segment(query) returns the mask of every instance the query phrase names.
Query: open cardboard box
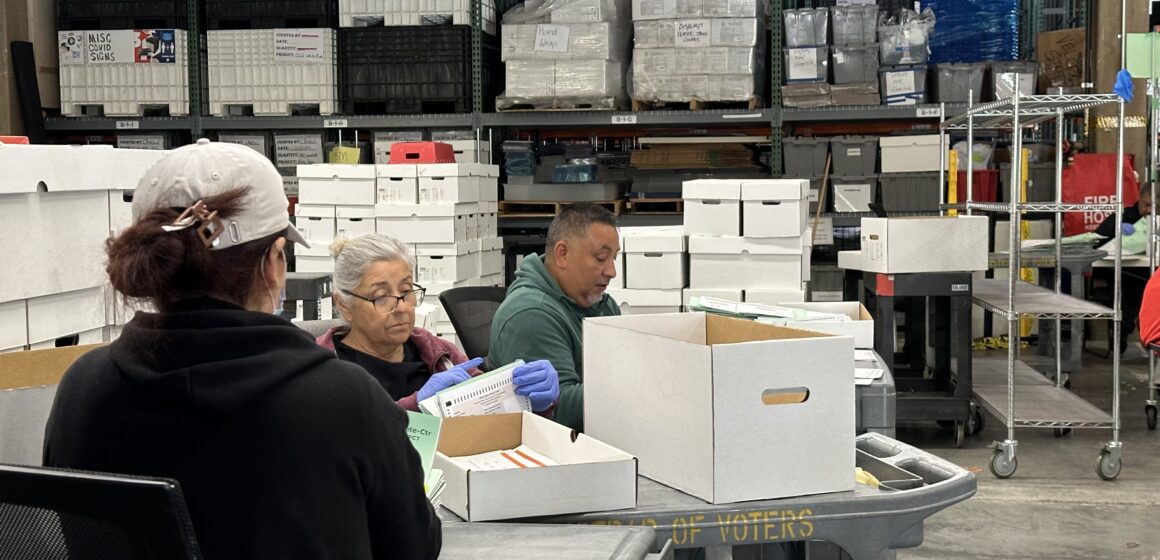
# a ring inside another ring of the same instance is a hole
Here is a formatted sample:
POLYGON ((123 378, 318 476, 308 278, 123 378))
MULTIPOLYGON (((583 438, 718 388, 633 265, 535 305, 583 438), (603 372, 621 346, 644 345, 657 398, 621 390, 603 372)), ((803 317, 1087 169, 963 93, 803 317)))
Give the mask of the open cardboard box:
POLYGON ((696 312, 692 313, 589 318, 583 322, 585 376, 584 385, 585 433, 638 457, 642 475, 715 504, 851 490, 853 486, 855 418, 854 337, 829 335, 696 312))
POLYGON ((0 422, 4 435, 0 439, 0 463, 31 465, 40 465, 46 424, 56 392, 56 387, 65 371, 82 355, 101 345, 85 345, 39 350, 14 352, 0 354, 0 422))
POLYGON ((636 506, 637 461, 633 456, 584 434, 575 434, 571 429, 531 413, 454 417, 444 419, 433 467, 444 470, 446 485, 441 504, 467 521, 483 521, 632 508, 636 506), (482 471, 472 471, 456 461, 456 457, 514 448, 524 444, 559 464, 554 466, 482 471))
POLYGON ((775 304, 780 306, 822 313, 841 314, 848 316, 852 321, 790 321, 786 323, 787 327, 838 335, 854 336, 855 348, 864 349, 872 349, 874 345, 874 321, 872 316, 860 302, 802 302, 783 302, 775 304))

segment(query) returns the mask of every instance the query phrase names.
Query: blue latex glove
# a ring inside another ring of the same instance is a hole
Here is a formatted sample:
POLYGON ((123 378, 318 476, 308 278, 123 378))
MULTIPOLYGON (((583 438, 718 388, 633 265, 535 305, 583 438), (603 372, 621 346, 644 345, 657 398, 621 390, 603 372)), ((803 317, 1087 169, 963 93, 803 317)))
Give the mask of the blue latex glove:
POLYGON ((1127 223, 1121 223, 1121 230, 1122 234, 1126 236, 1132 236, 1135 232, 1135 228, 1133 224, 1127 223))
POLYGON ((516 386, 516 393, 528 397, 531 402, 533 411, 540 412, 549 408, 558 400, 560 393, 558 375, 551 363, 547 360, 540 360, 516 367, 513 373, 513 382, 516 386))
POLYGON ((423 401, 433 396, 440 391, 446 389, 471 378, 470 370, 477 367, 483 362, 483 358, 476 358, 462 363, 442 372, 437 373, 431 376, 423 386, 416 394, 418 400, 423 401))
POLYGON ((1117 74, 1115 84, 1113 88, 1113 92, 1123 98, 1125 102, 1131 102, 1133 97, 1133 87, 1132 77, 1126 69, 1121 69, 1117 74))

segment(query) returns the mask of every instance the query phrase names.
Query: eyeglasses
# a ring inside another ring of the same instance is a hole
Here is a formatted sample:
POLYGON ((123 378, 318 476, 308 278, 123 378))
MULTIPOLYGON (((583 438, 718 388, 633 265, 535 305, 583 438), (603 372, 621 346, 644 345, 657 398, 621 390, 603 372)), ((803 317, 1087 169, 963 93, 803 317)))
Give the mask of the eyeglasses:
POLYGON ((387 314, 393 312, 398 306, 400 302, 405 302, 414 307, 421 305, 424 299, 425 293, 425 288, 415 285, 414 289, 407 291, 400 295, 386 295, 375 298, 369 298, 359 295, 347 290, 342 290, 342 292, 350 296, 372 303, 378 313, 387 314))

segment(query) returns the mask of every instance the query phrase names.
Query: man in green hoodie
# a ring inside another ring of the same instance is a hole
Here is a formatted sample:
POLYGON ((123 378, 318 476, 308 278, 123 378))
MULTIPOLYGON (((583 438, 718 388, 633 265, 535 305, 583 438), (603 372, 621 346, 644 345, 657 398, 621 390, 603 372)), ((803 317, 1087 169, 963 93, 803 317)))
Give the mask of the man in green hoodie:
POLYGON ((583 385, 582 322, 584 318, 620 315, 619 305, 604 292, 617 273, 615 264, 620 248, 616 217, 604 207, 587 203, 577 203, 563 209, 550 225, 544 255, 530 255, 524 258, 503 302, 493 318, 488 358, 490 364, 506 364, 518 359, 529 361, 545 359, 551 362, 559 375, 560 397, 555 409, 555 421, 577 430, 583 430, 583 385))

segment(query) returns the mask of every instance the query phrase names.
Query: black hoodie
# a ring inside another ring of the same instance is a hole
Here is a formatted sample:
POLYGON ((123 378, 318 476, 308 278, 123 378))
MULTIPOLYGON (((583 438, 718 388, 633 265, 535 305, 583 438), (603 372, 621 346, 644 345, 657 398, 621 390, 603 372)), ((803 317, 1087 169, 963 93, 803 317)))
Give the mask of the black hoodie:
POLYGON ((424 495, 420 460, 405 435, 406 415, 367 372, 318 346, 309 335, 278 316, 241 309, 219 301, 204 299, 183 302, 166 314, 139 313, 112 344, 85 354, 66 372, 58 388, 46 432, 43 463, 48 466, 174 478, 180 481, 204 556, 210 559, 330 559, 437 558, 441 544, 440 522, 424 495))

